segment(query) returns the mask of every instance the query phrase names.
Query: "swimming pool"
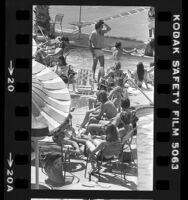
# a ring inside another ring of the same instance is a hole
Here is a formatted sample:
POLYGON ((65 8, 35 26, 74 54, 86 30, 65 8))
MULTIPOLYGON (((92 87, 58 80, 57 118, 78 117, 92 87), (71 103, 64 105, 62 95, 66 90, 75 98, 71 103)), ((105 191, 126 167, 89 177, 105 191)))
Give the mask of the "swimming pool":
MULTIPOLYGON (((92 67, 92 56, 90 51, 86 48, 73 48, 70 53, 67 57, 67 63, 71 65, 72 65, 74 70, 77 71, 84 68, 87 69, 91 69, 92 67)), ((147 68, 151 62, 154 62, 154 59, 149 57, 140 57, 132 56, 126 55, 128 56, 122 56, 121 60, 120 61, 122 65, 122 69, 123 71, 130 70, 135 70, 138 62, 143 62, 143 63, 147 68)), ((148 104, 148 102, 144 96, 139 92, 136 92, 139 94, 135 94, 131 96, 130 95, 131 102, 131 106, 140 105, 144 105, 148 104)), ((74 96, 76 97, 71 98, 71 106, 77 108, 88 106, 88 97, 78 97, 74 96)), ((105 68, 106 70, 109 66, 113 66, 115 62, 112 57, 112 54, 109 52, 105 52, 105 68)), ((151 91, 147 91, 147 96, 148 94, 153 101, 153 92, 151 91)), ((98 65, 99 67, 99 62, 98 65)))
MULTIPOLYGON (((67 63, 73 66, 74 70, 77 71, 84 68, 87 69, 91 69, 92 67, 92 55, 89 49, 87 48, 74 48, 72 49, 71 49, 70 53, 67 57, 67 63)), ((151 62, 154 62, 154 59, 149 57, 139 57, 127 55, 126 56, 122 56, 120 61, 122 65, 122 70, 125 71, 129 69, 131 71, 136 69, 136 66, 138 62, 143 62, 144 66, 147 67, 148 67, 151 62)), ((104 52, 105 58, 105 69, 106 69, 114 64, 115 62, 112 57, 112 54, 109 52, 104 52)), ((99 67, 99 62, 98 65, 99 67)))

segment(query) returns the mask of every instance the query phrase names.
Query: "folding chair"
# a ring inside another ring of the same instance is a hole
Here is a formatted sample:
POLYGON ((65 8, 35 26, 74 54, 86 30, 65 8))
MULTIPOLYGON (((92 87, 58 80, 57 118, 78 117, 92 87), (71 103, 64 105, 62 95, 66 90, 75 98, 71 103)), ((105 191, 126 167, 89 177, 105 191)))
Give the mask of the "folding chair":
POLYGON ((135 164, 134 159, 132 145, 131 147, 134 135, 134 131, 138 128, 136 127, 134 128, 131 130, 130 130, 128 134, 122 138, 122 142, 123 146, 122 153, 122 155, 125 149, 126 151, 127 147, 130 151, 131 155, 131 162, 135 164))
POLYGON ((91 70, 85 69, 80 69, 78 72, 78 74, 76 86, 78 92, 84 94, 93 94, 94 86, 93 74, 91 70))
MULTIPOLYGON (((113 149, 111 145, 109 145, 105 147, 101 150, 102 158, 101 160, 96 159, 97 165, 97 173, 99 177, 99 182, 100 180, 100 170, 102 165, 105 164, 110 164, 112 165, 114 161, 116 163, 117 169, 121 171, 121 182, 122 180, 122 175, 124 175, 124 179, 125 179, 125 175, 124 171, 122 167, 122 162, 120 158, 120 155, 122 155, 123 145, 122 146, 121 142, 114 142, 116 143, 112 144, 114 147, 113 149), (103 155, 103 151, 104 152, 106 151, 113 157, 111 158, 106 160, 103 155)), ((85 173, 85 177, 86 177, 87 169, 88 162, 90 162, 90 157, 89 153, 88 153, 86 161, 85 173)), ((91 181, 91 175, 94 175, 92 174, 93 173, 89 174, 89 181, 91 181)))
MULTIPOLYGON (((134 162, 133 153, 132 147, 131 146, 133 138, 134 131, 137 129, 135 128, 131 130, 130 130, 128 134, 125 136, 123 138, 121 142, 117 142, 115 148, 112 148, 110 145, 105 147, 101 150, 102 155, 102 159, 99 161, 100 160, 96 160, 97 164, 97 171, 100 181, 100 171, 101 167, 104 163, 108 163, 112 164, 114 162, 116 163, 117 169, 121 171, 121 182, 122 180, 122 174, 124 177, 124 181, 125 179, 125 170, 123 166, 124 165, 123 154, 125 150, 125 149, 129 148, 131 152, 131 161, 134 162), (104 161, 103 152, 104 152, 106 151, 112 155, 112 158, 107 161, 104 161)), ((88 162, 90 162, 89 153, 88 153, 86 161, 85 174, 85 178, 86 176, 88 162)), ((89 180, 91 180, 91 174, 90 173, 89 180)))
POLYGON ((54 27, 54 31, 62 34, 63 35, 62 23, 64 15, 65 14, 58 14, 55 16, 54 27), (57 30, 55 26, 56 26, 57 23, 60 27, 60 32, 58 28, 57 30))

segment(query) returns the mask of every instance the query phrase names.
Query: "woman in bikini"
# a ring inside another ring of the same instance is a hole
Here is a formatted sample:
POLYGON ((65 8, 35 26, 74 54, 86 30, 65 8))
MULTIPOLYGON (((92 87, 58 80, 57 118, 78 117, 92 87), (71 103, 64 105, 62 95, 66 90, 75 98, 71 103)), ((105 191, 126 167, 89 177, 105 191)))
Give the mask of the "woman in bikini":
POLYGON ((92 139, 87 141, 86 144, 87 147, 90 153, 90 157, 92 169, 90 173, 92 173, 96 172, 97 168, 96 163, 97 160, 110 160, 114 156, 113 151, 117 151, 118 149, 120 152, 121 144, 121 143, 118 137, 118 133, 116 128, 115 126, 111 124, 107 124, 104 131, 106 136, 105 139, 92 139))

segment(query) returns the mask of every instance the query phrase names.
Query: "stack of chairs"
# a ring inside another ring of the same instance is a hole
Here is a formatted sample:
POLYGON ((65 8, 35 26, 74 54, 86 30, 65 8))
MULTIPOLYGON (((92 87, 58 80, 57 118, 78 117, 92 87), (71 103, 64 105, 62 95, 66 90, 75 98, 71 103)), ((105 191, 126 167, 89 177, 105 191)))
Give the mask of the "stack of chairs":
POLYGON ((76 85, 78 93, 85 94, 93 94, 94 92, 94 85, 93 74, 91 70, 85 69, 80 69, 78 72, 77 83, 76 85))

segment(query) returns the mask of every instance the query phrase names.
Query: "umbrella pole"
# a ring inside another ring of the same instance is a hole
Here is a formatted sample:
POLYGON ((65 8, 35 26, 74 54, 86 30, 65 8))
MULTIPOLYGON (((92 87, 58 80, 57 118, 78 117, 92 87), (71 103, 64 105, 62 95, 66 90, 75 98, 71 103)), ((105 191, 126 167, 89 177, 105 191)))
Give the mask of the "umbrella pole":
POLYGON ((78 32, 79 30, 79 34, 78 38, 80 38, 81 32, 81 14, 82 10, 80 9, 82 9, 80 5, 79 18, 79 23, 78 30, 79 28, 78 32))
POLYGON ((34 188, 39 189, 39 148, 38 141, 36 138, 35 143, 35 172, 36 186, 36 187, 34 188))

